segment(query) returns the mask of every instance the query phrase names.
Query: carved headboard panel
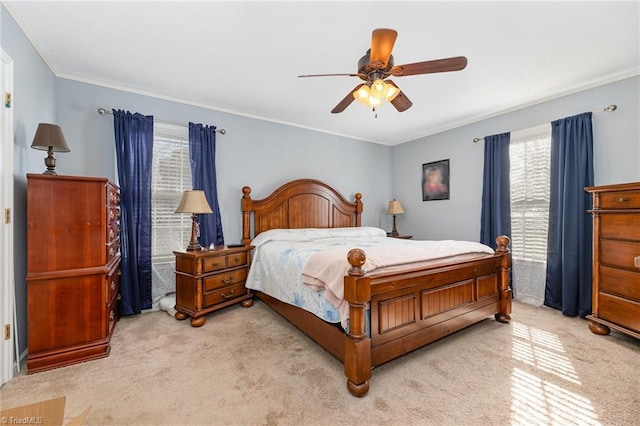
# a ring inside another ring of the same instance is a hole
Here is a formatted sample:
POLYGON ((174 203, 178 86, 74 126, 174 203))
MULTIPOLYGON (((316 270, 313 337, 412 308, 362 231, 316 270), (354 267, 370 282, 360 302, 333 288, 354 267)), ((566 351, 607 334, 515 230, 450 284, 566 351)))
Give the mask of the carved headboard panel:
POLYGON ((243 196, 241 204, 242 216, 242 243, 248 245, 251 241, 253 228, 253 237, 270 229, 357 227, 361 226, 362 201, 360 193, 355 194, 355 202, 350 202, 337 191, 328 185, 320 181, 312 179, 299 179, 284 184, 264 199, 258 200, 250 199, 251 188, 247 186, 242 188, 243 196))

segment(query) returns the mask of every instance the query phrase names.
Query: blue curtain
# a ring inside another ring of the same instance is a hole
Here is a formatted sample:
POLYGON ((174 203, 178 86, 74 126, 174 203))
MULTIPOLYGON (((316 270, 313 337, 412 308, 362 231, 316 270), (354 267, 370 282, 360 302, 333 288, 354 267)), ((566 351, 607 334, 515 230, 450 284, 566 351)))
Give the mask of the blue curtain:
POLYGON ((584 187, 593 186, 593 138, 591 112, 566 118, 552 122, 550 196, 546 281, 544 305, 561 310, 566 315, 584 317, 591 313, 592 265, 592 216, 587 212, 591 206, 590 195, 584 191, 584 187))
POLYGON ((121 269, 120 290, 122 297, 120 306, 122 315, 139 314, 142 309, 152 308, 151 255, 151 187, 153 140, 153 117, 113 109, 116 155, 121 198, 121 269))
POLYGON ((481 220, 481 231, 480 242, 496 249, 496 238, 501 235, 511 236, 510 193, 510 158, 509 154, 510 132, 484 137, 484 163, 481 220))
POLYGON ((201 247, 207 247, 211 244, 220 245, 224 244, 224 239, 219 206, 218 202, 216 172, 215 162, 216 158, 216 127, 197 124, 189 122, 189 150, 193 189, 204 191, 208 202, 214 214, 199 214, 198 219, 200 232, 199 240, 201 247))

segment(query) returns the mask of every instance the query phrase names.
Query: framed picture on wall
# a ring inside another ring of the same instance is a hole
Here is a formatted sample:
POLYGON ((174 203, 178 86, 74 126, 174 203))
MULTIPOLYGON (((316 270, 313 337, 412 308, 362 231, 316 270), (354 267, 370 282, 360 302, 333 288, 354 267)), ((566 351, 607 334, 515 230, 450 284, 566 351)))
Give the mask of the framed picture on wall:
POLYGON ((423 201, 441 200, 450 199, 449 172, 449 159, 422 164, 422 189, 423 201))

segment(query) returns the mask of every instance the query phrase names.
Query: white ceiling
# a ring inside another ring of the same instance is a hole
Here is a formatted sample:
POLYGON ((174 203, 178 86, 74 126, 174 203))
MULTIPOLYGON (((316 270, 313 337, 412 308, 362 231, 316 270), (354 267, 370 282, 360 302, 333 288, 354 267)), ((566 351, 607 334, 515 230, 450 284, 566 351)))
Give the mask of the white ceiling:
MULTIPOLYGON (((388 145, 398 144, 591 87, 640 74, 640 2, 565 2, 268 2, 217 2, 211 1, 119 2, 3 1, 5 5, 56 75, 216 109, 388 145), (369 47, 373 28, 395 28, 399 33, 393 52, 396 65, 455 56, 467 56, 469 65, 463 71, 393 78, 414 104, 412 108, 400 114, 389 103, 379 108, 377 119, 368 108, 355 102, 340 114, 330 114, 331 109, 361 81, 354 77, 296 78, 300 74, 357 72, 357 62, 369 47)), ((584 105, 586 109, 605 106, 584 105)))

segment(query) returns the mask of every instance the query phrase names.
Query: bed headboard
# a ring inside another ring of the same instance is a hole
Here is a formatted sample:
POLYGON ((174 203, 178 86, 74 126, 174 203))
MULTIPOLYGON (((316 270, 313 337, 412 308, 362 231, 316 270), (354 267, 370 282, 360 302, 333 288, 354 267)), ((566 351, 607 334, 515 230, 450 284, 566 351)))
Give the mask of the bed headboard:
POLYGON ((337 191, 330 186, 320 181, 312 179, 299 179, 287 183, 281 186, 264 199, 256 200, 251 199, 251 188, 247 186, 242 188, 243 195, 241 203, 242 217, 242 244, 249 244, 252 238, 251 230, 253 227, 253 237, 270 229, 357 227, 361 226, 362 201, 360 192, 355 194, 355 202, 350 202, 337 191), (253 213, 253 222, 251 219, 253 213))

